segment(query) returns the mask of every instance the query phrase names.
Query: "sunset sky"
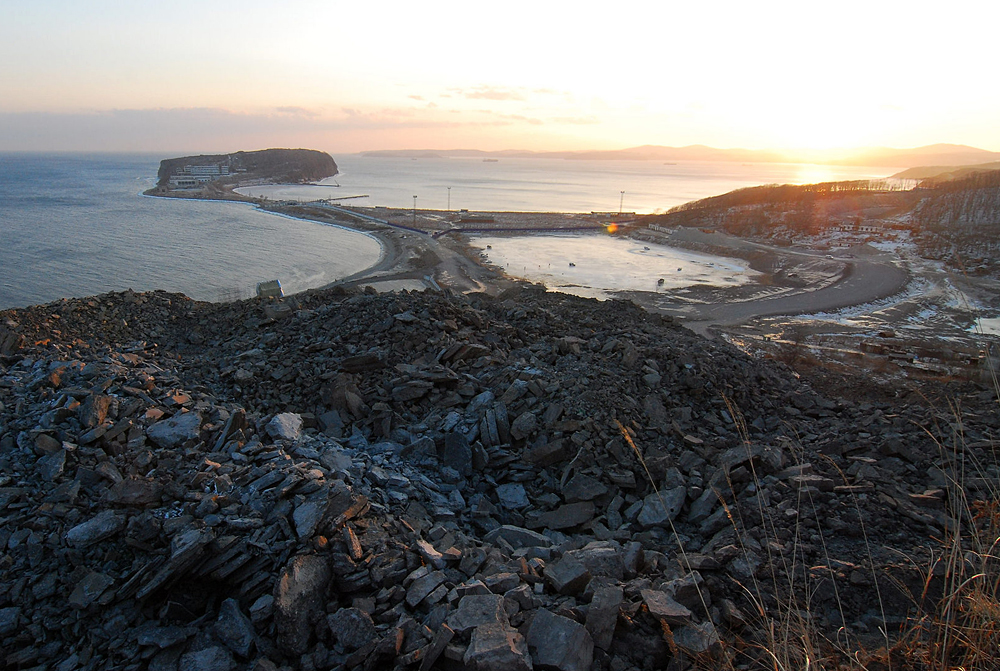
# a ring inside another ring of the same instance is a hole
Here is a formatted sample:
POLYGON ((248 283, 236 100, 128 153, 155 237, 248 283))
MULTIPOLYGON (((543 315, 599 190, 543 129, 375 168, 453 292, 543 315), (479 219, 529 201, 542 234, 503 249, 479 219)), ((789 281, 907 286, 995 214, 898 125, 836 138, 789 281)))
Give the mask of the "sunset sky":
POLYGON ((298 0, 222 2, 34 1, 2 3, 0 29, 0 150, 228 151, 276 146, 305 146, 339 153, 390 148, 569 149, 614 149, 646 144, 787 149, 877 146, 912 147, 947 141, 1000 151, 1000 92, 994 75, 999 2, 617 2, 347 2, 298 0))

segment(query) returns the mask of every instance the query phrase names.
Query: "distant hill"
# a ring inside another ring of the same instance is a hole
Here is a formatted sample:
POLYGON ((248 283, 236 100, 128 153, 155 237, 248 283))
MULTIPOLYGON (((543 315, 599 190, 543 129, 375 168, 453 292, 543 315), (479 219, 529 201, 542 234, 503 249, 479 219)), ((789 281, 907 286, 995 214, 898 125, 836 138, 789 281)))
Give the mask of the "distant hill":
POLYGON ((902 179, 931 180, 942 181, 960 179, 975 173, 979 172, 1000 170, 1000 161, 973 165, 951 166, 927 166, 911 168, 892 175, 891 178, 902 179))
POLYGON ((911 168, 925 166, 965 166, 993 161, 1000 161, 1000 153, 963 145, 937 144, 911 149, 878 148, 859 150, 853 155, 834 161, 839 164, 886 166, 911 168))
POLYGON ((511 158, 557 158, 571 160, 609 160, 704 161, 778 163, 813 163, 880 167, 961 166, 1000 160, 1000 153, 962 145, 939 144, 910 149, 883 148, 869 148, 829 151, 787 151, 755 150, 735 148, 722 149, 701 145, 678 147, 647 145, 617 150, 595 150, 540 152, 521 150, 487 151, 468 149, 440 150, 386 150, 362 152, 365 157, 408 158, 468 158, 472 157, 511 158))
POLYGON ((254 179, 280 183, 314 182, 338 174, 337 164, 329 154, 317 150, 273 148, 249 152, 241 151, 230 154, 188 156, 161 160, 158 172, 158 187, 168 187, 172 178, 183 176, 198 177, 213 177, 212 182, 228 184, 254 179))

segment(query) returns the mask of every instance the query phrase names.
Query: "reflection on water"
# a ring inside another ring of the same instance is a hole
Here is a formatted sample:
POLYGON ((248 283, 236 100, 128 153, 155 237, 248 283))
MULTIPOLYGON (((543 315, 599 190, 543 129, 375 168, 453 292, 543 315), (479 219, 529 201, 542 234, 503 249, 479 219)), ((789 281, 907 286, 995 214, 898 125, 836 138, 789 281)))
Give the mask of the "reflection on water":
POLYGON ((609 292, 626 290, 650 292, 695 285, 730 286, 747 282, 758 274, 743 266, 740 260, 695 253, 664 246, 602 235, 534 235, 514 237, 475 237, 470 240, 490 263, 502 268, 509 275, 541 283, 552 289, 585 297, 606 298, 609 292))
POLYGON ((618 211, 620 206, 627 212, 650 213, 702 198, 760 184, 791 184, 884 177, 895 170, 883 168, 764 163, 742 164, 738 163, 683 161, 667 164, 660 161, 613 160, 597 161, 535 158, 504 158, 495 163, 484 163, 480 158, 445 158, 416 160, 350 155, 336 155, 340 174, 314 185, 266 185, 238 189, 242 193, 277 200, 341 199, 344 205, 412 208, 414 195, 418 195, 417 207, 421 209, 558 212, 618 211))

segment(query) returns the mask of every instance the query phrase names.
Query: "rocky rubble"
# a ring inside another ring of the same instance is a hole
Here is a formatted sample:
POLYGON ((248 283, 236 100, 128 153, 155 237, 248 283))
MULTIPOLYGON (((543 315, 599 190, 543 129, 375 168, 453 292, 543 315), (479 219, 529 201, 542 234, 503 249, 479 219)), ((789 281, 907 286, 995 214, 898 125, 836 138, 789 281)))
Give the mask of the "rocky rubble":
POLYGON ((0 648, 6 668, 203 670, 336 669, 614 670, 767 665, 760 634, 790 596, 809 597, 808 616, 819 630, 863 640, 883 627, 898 631, 923 584, 913 564, 933 550, 934 539, 961 522, 957 500, 986 496, 1000 477, 990 454, 998 421, 992 391, 963 387, 960 411, 924 390, 867 395, 862 384, 821 394, 783 365, 749 359, 726 344, 706 341, 629 303, 590 301, 524 287, 495 296, 308 292, 278 309, 252 301, 215 306, 160 292, 111 294, 0 313, 0 648), (976 476, 955 485, 962 464, 975 464, 976 476))

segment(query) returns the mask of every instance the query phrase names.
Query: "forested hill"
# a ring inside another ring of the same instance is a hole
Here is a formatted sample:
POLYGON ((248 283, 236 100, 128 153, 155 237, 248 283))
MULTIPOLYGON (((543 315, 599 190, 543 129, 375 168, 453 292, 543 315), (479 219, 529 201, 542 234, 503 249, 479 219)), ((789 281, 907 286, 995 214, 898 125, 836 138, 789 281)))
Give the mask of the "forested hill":
POLYGON ((831 226, 891 222, 918 230, 966 229, 974 227, 1000 231, 1000 170, 973 173, 960 178, 944 181, 937 179, 923 181, 916 188, 905 189, 901 182, 867 181, 834 182, 806 185, 771 185, 747 188, 681 205, 664 214, 649 218, 650 223, 668 226, 691 226, 716 228, 738 235, 773 236, 777 230, 789 234, 816 234, 831 226))
POLYGON ((229 154, 189 156, 162 160, 158 171, 158 186, 166 186, 172 176, 184 174, 185 168, 198 167, 218 167, 228 171, 228 175, 221 174, 218 181, 231 182, 258 179, 273 182, 292 183, 317 181, 338 174, 338 166, 328 153, 309 149, 287 149, 273 148, 249 152, 241 151, 229 154))

